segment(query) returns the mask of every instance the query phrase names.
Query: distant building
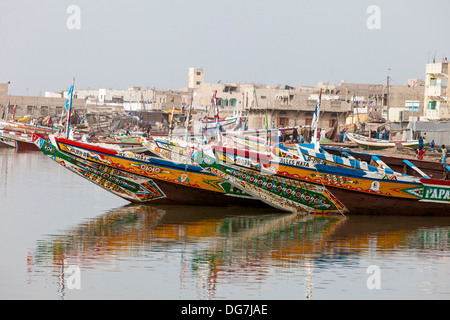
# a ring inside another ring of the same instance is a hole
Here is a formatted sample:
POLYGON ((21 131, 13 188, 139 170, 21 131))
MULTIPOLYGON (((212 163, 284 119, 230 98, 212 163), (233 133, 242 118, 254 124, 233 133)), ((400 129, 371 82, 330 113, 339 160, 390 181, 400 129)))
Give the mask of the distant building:
POLYGON ((391 85, 389 88, 389 114, 388 119, 392 122, 402 122, 417 121, 422 117, 424 110, 424 94, 425 90, 424 81, 419 79, 410 79, 406 85, 391 85))
MULTIPOLYGON (((216 92, 217 104, 219 108, 221 117, 231 116, 233 113, 240 112, 248 116, 248 129, 260 129, 266 126, 266 118, 270 127, 310 126, 312 121, 314 112, 318 99, 319 87, 297 88, 286 86, 273 88, 267 85, 253 84, 219 83, 211 83, 201 82, 194 88, 181 89, 187 92, 192 92, 193 97, 193 108, 198 109, 203 109, 201 116, 214 116, 213 111, 210 107, 212 97, 216 92)), ((349 101, 335 97, 329 94, 323 94, 319 126, 327 130, 340 124, 345 124, 345 119, 351 111, 351 107, 349 101)), ((191 79, 193 67, 189 74, 191 79)))
POLYGON ((204 82, 204 69, 202 68, 189 68, 189 73, 188 88, 194 89, 192 88, 197 88, 201 87, 204 82))
MULTIPOLYGON (((322 90, 322 97, 319 127, 328 130, 332 128, 340 129, 349 124, 358 124, 368 121, 383 122, 387 120, 391 122, 403 122, 416 121, 423 117, 431 119, 448 118, 447 90, 448 62, 426 65, 426 80, 411 79, 404 85, 371 84, 351 83, 342 80, 339 84, 331 84, 327 82, 320 82, 315 86, 280 86, 272 87, 264 84, 210 83, 205 82, 205 68, 189 68, 188 86, 175 91, 171 90, 157 90, 153 88, 130 87, 126 89, 101 88, 97 89, 75 89, 73 104, 75 110, 80 109, 85 113, 132 112, 169 114, 173 108, 178 112, 186 111, 188 106, 192 106, 197 119, 214 116, 210 101, 215 93, 221 117, 230 116, 237 112, 248 116, 248 128, 253 129, 264 128, 267 120, 269 126, 280 127, 305 126, 311 125, 320 90, 322 90)), ((29 114, 36 117, 63 113, 68 90, 57 92, 46 92, 44 97, 8 96, 8 84, 0 84, 0 104, 17 103, 17 115, 21 116, 29 114)))
MULTIPOLYGON (((341 83, 332 87, 324 87, 323 89, 326 94, 329 89, 330 93, 335 95, 351 104, 353 119, 361 121, 368 118, 373 119, 378 119, 385 118, 385 112, 387 104, 386 85, 384 84, 373 84, 349 83, 345 81, 341 81, 341 83)), ((320 82, 318 86, 322 86, 320 82)))
MULTIPOLYGON (((193 105, 196 109, 203 107, 204 111, 211 103, 211 98, 217 91, 217 103, 222 117, 231 115, 235 112, 242 112, 248 115, 249 120, 248 125, 250 129, 263 128, 267 117, 270 126, 286 127, 311 124, 320 89, 322 89, 322 98, 320 120, 319 126, 327 130, 334 127, 342 127, 349 124, 361 123, 369 120, 398 122, 417 120, 423 111, 424 99, 424 81, 419 79, 410 79, 406 85, 390 85, 388 90, 387 84, 367 84, 342 82, 338 84, 331 84, 327 82, 320 82, 315 86, 301 86, 297 88, 286 86, 271 87, 267 85, 255 84, 215 83, 206 83, 203 78, 195 87, 186 88, 181 90, 193 93, 193 105)), ((189 68, 189 83, 191 83, 196 70, 202 70, 201 75, 204 76, 204 69, 189 68)), ((209 108, 209 117, 213 115, 209 108)))
MULTIPOLYGON (((143 90, 139 87, 130 87, 127 89, 113 89, 109 88, 89 89, 74 89, 74 98, 85 99, 87 107, 106 106, 117 107, 124 111, 146 111, 150 112, 155 111, 168 111, 174 107, 179 109, 184 108, 191 103, 192 98, 191 93, 187 92, 168 90, 147 89, 143 90)), ((68 91, 63 92, 62 96, 66 99, 68 91)))
MULTIPOLYGON (((8 87, 9 83, 0 83, 0 105, 6 107, 9 103, 11 111, 16 104, 15 118, 20 118, 26 115, 29 115, 35 118, 43 118, 49 115, 53 116, 57 114, 59 115, 65 112, 65 105, 66 99, 61 96, 56 94, 42 97, 40 96, 27 96, 9 95, 8 87)), ((84 99, 79 99, 73 98, 72 107, 75 112, 86 113, 87 107, 84 99)), ((9 113, 9 118, 12 118, 12 112, 9 113)))
POLYGON ((450 118, 448 103, 448 94, 447 90, 448 82, 448 60, 445 58, 442 63, 430 63, 426 64, 425 81, 424 106, 425 108, 423 115, 425 119, 433 120, 446 119, 450 118))

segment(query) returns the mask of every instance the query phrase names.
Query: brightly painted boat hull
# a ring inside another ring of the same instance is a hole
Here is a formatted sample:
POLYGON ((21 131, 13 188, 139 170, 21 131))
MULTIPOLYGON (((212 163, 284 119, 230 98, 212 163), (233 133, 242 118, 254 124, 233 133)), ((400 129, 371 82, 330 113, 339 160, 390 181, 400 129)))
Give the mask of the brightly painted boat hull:
POLYGON ((167 196, 163 199, 158 199, 154 202, 165 204, 179 204, 221 206, 267 206, 256 199, 231 186, 222 179, 217 177, 209 172, 205 172, 201 167, 174 163, 166 160, 128 152, 120 152, 62 138, 57 138, 52 136, 52 140, 57 147, 63 152, 90 162, 105 165, 119 170, 149 178, 153 180, 163 192, 167 196))
POLYGON ((0 129, 0 137, 12 141, 14 141, 14 146, 15 146, 17 150, 26 150, 39 151, 39 149, 35 144, 36 137, 40 136, 41 137, 43 138, 45 136, 29 133, 25 133, 14 131, 2 129, 0 129))
POLYGON ((363 149, 370 150, 382 150, 390 148, 393 148, 397 146, 406 147, 416 149, 419 147, 419 140, 392 141, 376 139, 373 139, 363 136, 350 133, 346 136, 348 136, 349 140, 355 143, 363 149))
POLYGON ((293 213, 310 214, 342 214, 348 210, 324 187, 311 184, 269 174, 263 174, 255 170, 240 168, 217 160, 217 158, 208 156, 202 152, 196 152, 195 156, 196 160, 201 166, 210 170, 216 175, 226 180, 244 192, 248 193, 277 209, 293 213))
POLYGON ((16 148, 16 141, 12 139, 7 138, 0 135, 0 147, 12 148, 16 148))
POLYGON ((293 159, 279 158, 266 159, 263 155, 230 148, 214 147, 215 153, 225 161, 232 163, 239 163, 237 157, 247 158, 254 166, 258 165, 266 171, 271 171, 276 175, 327 187, 349 210, 349 214, 408 215, 450 215, 450 200, 438 201, 434 199, 424 199, 425 185, 418 179, 411 178, 404 179, 410 181, 400 181, 398 176, 389 174, 375 178, 362 170, 317 164, 293 159))
POLYGON ((36 146, 48 157, 70 171, 75 173, 80 176, 102 188, 128 201, 135 203, 142 203, 151 202, 160 199, 164 199, 166 196, 156 184, 150 179, 140 176, 124 172, 99 164, 89 162, 63 153, 55 146, 39 137, 35 142, 36 146))
POLYGON ((397 172, 418 177, 423 177, 420 173, 403 160, 406 160, 413 164, 417 168, 424 172, 425 174, 434 179, 444 179, 448 180, 450 178, 450 174, 446 169, 444 164, 440 162, 405 158, 401 158, 400 155, 394 157, 381 154, 358 152, 351 150, 328 147, 322 147, 330 154, 341 156, 349 155, 357 159, 370 163, 376 164, 373 157, 375 156, 388 166, 388 167, 397 172))

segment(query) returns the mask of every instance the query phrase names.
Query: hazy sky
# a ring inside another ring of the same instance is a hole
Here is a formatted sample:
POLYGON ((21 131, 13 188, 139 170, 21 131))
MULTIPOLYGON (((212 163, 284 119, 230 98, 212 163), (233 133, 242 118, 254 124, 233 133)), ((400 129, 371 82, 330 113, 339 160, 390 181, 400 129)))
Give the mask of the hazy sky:
POLYGON ((178 89, 187 86, 189 67, 205 67, 205 82, 218 82, 255 83, 273 85, 316 85, 318 81, 340 82, 385 83, 389 67, 393 84, 403 84, 410 78, 424 78, 425 64, 435 57, 437 61, 450 54, 447 22, 450 17, 450 1, 446 0, 340 0, 305 1, 299 0, 268 1, 264 0, 84 0, 0 0, 0 82, 11 81, 9 94, 38 95, 48 91, 60 91, 68 88, 74 76, 76 88, 109 88, 124 89, 130 86, 153 87, 157 89, 178 89), (72 4, 79 8, 79 15, 67 11, 72 4), (379 6, 379 14, 367 9, 373 5, 379 6), (69 29, 67 22, 72 26, 76 25, 80 29, 69 29))

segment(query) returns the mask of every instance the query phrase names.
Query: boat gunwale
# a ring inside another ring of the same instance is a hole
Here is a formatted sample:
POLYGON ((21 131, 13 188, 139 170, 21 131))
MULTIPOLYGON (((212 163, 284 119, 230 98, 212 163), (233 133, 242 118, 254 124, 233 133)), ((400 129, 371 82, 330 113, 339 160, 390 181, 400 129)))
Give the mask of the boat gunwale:
MULTIPOLYGON (((366 177, 358 174, 350 175, 353 177, 368 180, 386 181, 396 183, 404 183, 409 184, 416 185, 420 184, 420 182, 396 180, 388 180, 381 178, 366 177)), ((305 170, 317 172, 319 171, 318 169, 305 167, 294 164, 284 163, 277 161, 277 159, 274 159, 274 162, 269 161, 265 161, 264 163, 285 166, 293 168, 299 168, 305 170)), ((335 166, 325 165, 331 167, 336 167, 348 169, 357 172, 364 171, 360 169, 356 169, 348 167, 339 166, 335 166)), ((301 163, 309 162, 299 159, 289 159, 289 162, 294 161, 297 163, 303 162, 301 163)), ((253 159, 261 161, 263 159, 256 157, 252 157, 248 159, 253 159)), ((250 152, 259 153, 254 151, 250 152)), ((241 166, 244 168, 246 166, 241 166)), ((277 174, 281 176, 281 174, 277 174)), ((377 174, 376 172, 373 173, 377 174)), ((318 164, 313 164, 316 165, 318 164)))
POLYGON ((138 162, 143 164, 147 164, 155 165, 172 169, 176 170, 187 171, 195 173, 204 173, 210 175, 214 175, 204 170, 201 167, 197 166, 183 164, 163 159, 147 156, 143 160, 138 157, 145 157, 141 155, 137 157, 127 158, 126 155, 128 154, 137 155, 129 151, 121 152, 101 147, 93 146, 89 144, 78 142, 68 139, 63 138, 55 137, 55 142, 60 143, 74 147, 108 156, 110 156, 125 160, 129 160, 138 162))

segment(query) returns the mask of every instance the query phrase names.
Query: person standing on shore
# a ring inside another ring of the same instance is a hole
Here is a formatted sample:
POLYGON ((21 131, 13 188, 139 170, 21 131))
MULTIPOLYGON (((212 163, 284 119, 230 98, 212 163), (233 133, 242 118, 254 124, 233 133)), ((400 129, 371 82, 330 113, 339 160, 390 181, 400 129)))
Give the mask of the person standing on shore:
POLYGON ((423 156, 425 152, 426 151, 422 148, 424 147, 420 147, 418 150, 418 158, 419 160, 423 160, 423 156))
POLYGON ((302 133, 302 141, 300 142, 304 143, 302 142, 307 142, 308 136, 308 130, 306 126, 304 128, 303 126, 302 133))
POLYGON ((435 143, 433 139, 430 144, 430 148, 433 149, 434 149, 435 145, 435 143))
POLYGON ((444 164, 446 161, 447 154, 447 150, 445 146, 446 145, 442 145, 442 157, 441 159, 444 164))
POLYGON ((293 133, 292 136, 292 142, 294 143, 298 143, 298 132, 297 127, 294 127, 293 133))

